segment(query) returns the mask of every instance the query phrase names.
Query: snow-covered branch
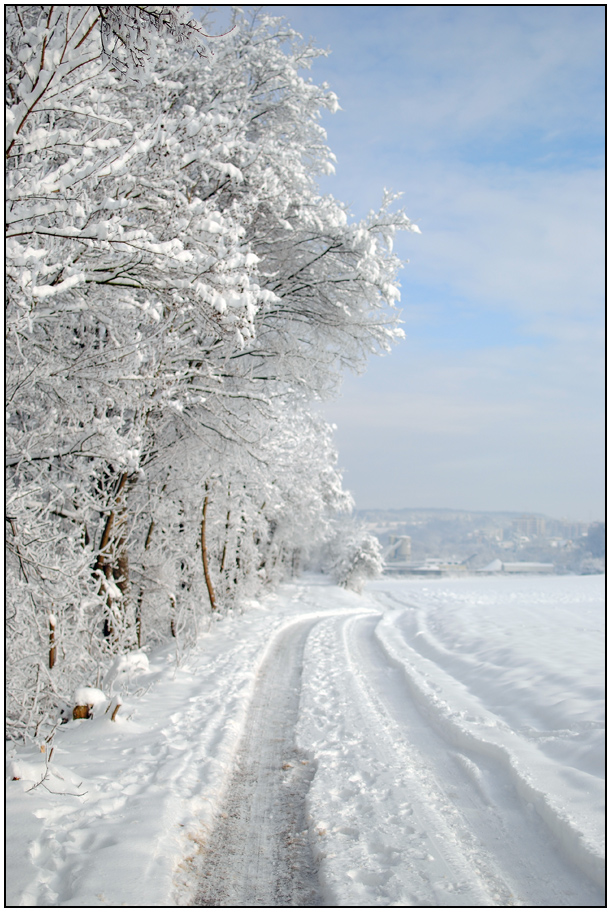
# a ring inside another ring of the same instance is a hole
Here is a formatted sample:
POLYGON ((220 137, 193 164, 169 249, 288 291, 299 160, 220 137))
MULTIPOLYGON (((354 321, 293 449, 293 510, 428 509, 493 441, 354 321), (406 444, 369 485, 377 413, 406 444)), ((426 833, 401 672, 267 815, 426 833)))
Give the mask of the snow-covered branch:
POLYGON ((231 31, 214 40, 214 55, 204 53, 208 36, 182 6, 7 6, 7 499, 9 512, 7 562, 11 733, 22 738, 53 717, 59 696, 86 682, 109 657, 174 636, 193 636, 206 603, 223 612, 296 570, 304 556, 334 535, 334 515, 350 509, 351 497, 343 491, 329 428, 312 414, 311 404, 336 392, 344 368, 360 370, 371 353, 383 353, 398 336, 395 231, 416 229, 387 193, 379 212, 351 225, 344 206, 318 191, 317 176, 331 172, 334 159, 319 121, 320 109, 336 110, 335 94, 305 78, 302 72, 320 53, 275 18, 235 11, 231 31), (53 668, 48 668, 50 614, 55 619, 53 668))

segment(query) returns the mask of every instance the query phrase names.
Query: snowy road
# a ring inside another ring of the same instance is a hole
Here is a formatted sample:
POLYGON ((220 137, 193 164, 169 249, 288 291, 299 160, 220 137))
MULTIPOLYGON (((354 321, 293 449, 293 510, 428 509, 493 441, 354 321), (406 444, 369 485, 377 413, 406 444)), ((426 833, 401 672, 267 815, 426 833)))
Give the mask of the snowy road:
POLYGON ((8 905, 103 906, 516 906, 580 907, 604 905, 604 579, 569 577, 540 580, 473 579, 425 581, 379 580, 360 596, 336 588, 320 577, 310 577, 236 616, 216 622, 190 653, 173 644, 151 653, 149 669, 120 684, 124 704, 115 724, 105 715, 58 728, 46 783, 37 785, 46 766, 38 748, 22 748, 10 753, 7 788, 8 905))
POLYGON ((298 622, 283 630, 276 638, 260 670, 244 733, 221 814, 201 859, 202 886, 195 900, 195 906, 280 906, 322 906, 308 834, 305 812, 305 797, 314 773, 310 760, 295 744, 295 727, 298 713, 304 645, 315 620, 298 622))

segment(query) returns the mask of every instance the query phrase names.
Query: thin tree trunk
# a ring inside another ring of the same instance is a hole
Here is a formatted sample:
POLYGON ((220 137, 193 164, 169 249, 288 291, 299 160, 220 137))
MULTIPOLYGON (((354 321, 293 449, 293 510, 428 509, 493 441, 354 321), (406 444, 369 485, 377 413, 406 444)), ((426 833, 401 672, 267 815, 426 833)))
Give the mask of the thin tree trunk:
POLYGON ((239 579, 239 575, 242 570, 241 551, 243 536, 247 527, 246 517, 242 514, 241 520, 238 526, 238 533, 236 541, 235 560, 234 584, 237 589, 239 579))
MULTIPOLYGON (((106 602, 108 610, 108 614, 104 621, 104 628, 103 632, 106 639, 114 639, 114 628, 112 619, 113 615, 112 600, 108 586, 101 580, 100 587, 100 594, 102 594, 105 589, 106 593, 106 602)), ((103 564, 103 572, 105 580, 110 580, 112 573, 112 569, 109 563, 103 564)))
POLYGON ((177 638, 176 621, 176 609, 177 611, 176 601, 173 595, 170 595, 170 600, 172 608, 170 622, 170 628, 172 637, 177 638))
POLYGON ((155 520, 153 519, 150 523, 145 542, 144 547, 144 551, 148 550, 152 536, 153 531, 155 526, 155 520))
POLYGON ((214 591, 209 571, 206 538, 206 516, 209 499, 208 494, 208 487, 206 484, 206 494, 203 506, 201 528, 201 550, 204 574, 212 611, 216 611, 217 609, 214 591))
POLYGON ((122 529, 120 537, 117 542, 117 558, 115 567, 113 569, 113 577, 125 600, 128 598, 130 589, 129 570, 129 560, 125 537, 122 529))
POLYGON ((50 632, 49 643, 49 668, 53 670, 56 660, 56 655, 57 653, 55 635, 55 630, 56 624, 53 616, 49 616, 49 623, 50 632))
POLYGON ((301 549, 296 547, 293 551, 292 559, 291 574, 293 578, 298 577, 300 573, 301 555, 301 549))
MULTIPOLYGON (((229 506, 227 513, 225 532, 225 539, 222 554, 220 566, 220 573, 223 573, 225 566, 226 555, 228 543, 228 537, 230 525, 231 510, 229 506)), ((232 486, 228 485, 228 499, 230 499, 231 487, 232 486)))
POLYGON ((238 576, 240 571, 241 565, 240 553, 241 545, 241 539, 238 535, 236 542, 235 565, 233 577, 234 586, 237 590, 238 582, 238 576))
MULTIPOLYGON (((25 569, 20 549, 18 544, 16 542, 15 546, 20 566, 21 571, 27 584, 29 585, 29 581, 25 569)), ((10 523, 12 532, 15 539, 17 539, 17 533, 15 523, 13 519, 9 517, 7 517, 8 522, 10 523)))
MULTIPOLYGON (((94 569, 95 572, 103 569, 108 561, 108 556, 105 552, 110 540, 111 533, 115 518, 115 510, 112 510, 108 516, 105 524, 94 569)), ((115 500, 117 504, 127 481, 127 473, 123 473, 120 480, 115 500)))
MULTIPOLYGON (((113 509, 108 516, 103 531, 97 558, 94 567, 94 574, 102 572, 106 580, 115 575, 110 562, 111 555, 108 550, 117 510, 113 509)), ((100 595, 106 588, 109 614, 104 624, 104 636, 108 638, 112 637, 114 633, 112 621, 112 599, 107 588, 101 580, 100 587, 100 595)), ((122 473, 115 497, 115 504, 118 508, 121 503, 121 496, 127 482, 128 473, 122 473)), ((128 574, 124 579, 118 583, 120 590, 124 592, 123 586, 127 586, 128 574)), ((124 572, 128 573, 128 568, 124 567, 124 572)), ((127 559, 126 553, 123 560, 127 559)))
MULTIPOLYGON (((144 593, 143 587, 141 585, 138 597, 136 612, 136 627, 138 648, 141 648, 142 644, 142 605, 144 593)), ((155 525, 155 521, 153 518, 150 523, 144 545, 144 551, 146 552, 149 547, 155 525)))

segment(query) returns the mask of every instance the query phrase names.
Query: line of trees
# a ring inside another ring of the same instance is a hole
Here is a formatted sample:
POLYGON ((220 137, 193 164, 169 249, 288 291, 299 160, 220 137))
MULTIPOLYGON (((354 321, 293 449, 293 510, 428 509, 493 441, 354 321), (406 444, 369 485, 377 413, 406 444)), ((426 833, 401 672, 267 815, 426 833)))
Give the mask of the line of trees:
MULTIPOLYGON (((338 106, 334 93, 300 75, 320 53, 278 19, 235 11, 232 31, 205 46, 205 25, 190 22, 182 7, 7 6, 7 95, 7 486, 8 734, 25 740, 49 725, 74 686, 92 681, 111 656, 176 636, 193 639, 205 613, 230 611, 248 596, 296 571, 308 552, 337 535, 336 517, 352 505, 342 486, 329 429, 311 406, 336 392, 343 368, 360 370, 369 354, 385 352, 400 334, 397 324, 397 259, 391 248, 396 230, 417 230, 386 193, 380 210, 352 224, 343 205, 319 192, 316 178, 334 168, 318 112, 338 106)), ((361 545, 352 532, 344 537, 352 556, 342 558, 353 574, 361 545)), ((363 552, 371 562, 371 542, 364 541, 363 552)))

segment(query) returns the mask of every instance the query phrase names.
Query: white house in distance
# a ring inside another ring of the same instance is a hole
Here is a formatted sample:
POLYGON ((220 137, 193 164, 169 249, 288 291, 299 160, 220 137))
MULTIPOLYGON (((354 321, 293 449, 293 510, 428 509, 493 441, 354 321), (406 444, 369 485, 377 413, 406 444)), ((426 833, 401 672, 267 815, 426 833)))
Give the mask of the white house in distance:
POLYGON ((495 559, 485 567, 475 572, 485 574, 546 574, 554 572, 554 563, 530 562, 504 562, 499 559, 495 559))

